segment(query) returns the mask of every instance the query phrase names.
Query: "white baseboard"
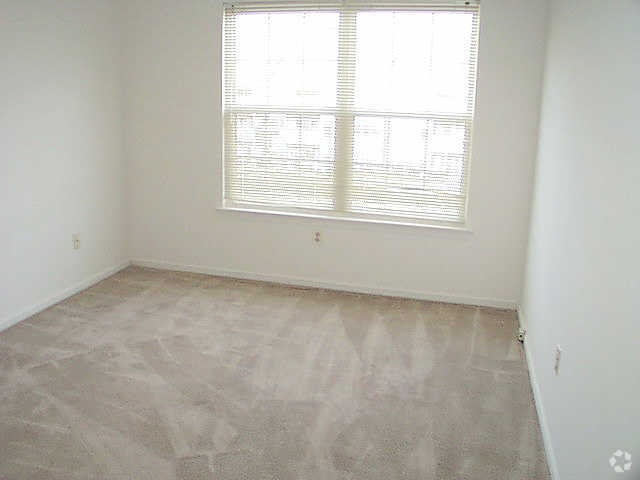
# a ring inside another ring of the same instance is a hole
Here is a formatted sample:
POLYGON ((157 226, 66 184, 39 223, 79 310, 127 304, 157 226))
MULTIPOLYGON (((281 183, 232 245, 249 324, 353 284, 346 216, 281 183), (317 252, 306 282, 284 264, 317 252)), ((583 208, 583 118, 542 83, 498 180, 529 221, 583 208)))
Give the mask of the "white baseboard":
MULTIPOLYGON (((525 355, 536 409, 541 430, 544 447, 549 468, 552 480, 560 480, 555 454, 553 448, 547 421, 542 401, 541 394, 535 371, 533 356, 526 334, 525 333, 524 347, 525 355)), ((524 329, 526 325, 524 318, 519 306, 517 310, 519 324, 524 329)))
POLYGON ((126 261, 97 273, 91 276, 86 278, 80 282, 53 295, 44 300, 38 302, 23 310, 16 314, 6 317, 0 321, 0 332, 31 316, 36 314, 65 299, 85 289, 114 274, 130 265, 131 261, 126 261))
POLYGON ((516 303, 506 300, 463 296, 457 295, 394 289, 362 285, 321 281, 307 278, 273 274, 266 274, 196 265, 180 264, 161 261, 138 259, 134 259, 131 264, 139 266, 167 270, 199 273, 217 276, 269 282, 290 285, 367 294, 380 295, 468 305, 492 307, 504 309, 516 309, 516 303))

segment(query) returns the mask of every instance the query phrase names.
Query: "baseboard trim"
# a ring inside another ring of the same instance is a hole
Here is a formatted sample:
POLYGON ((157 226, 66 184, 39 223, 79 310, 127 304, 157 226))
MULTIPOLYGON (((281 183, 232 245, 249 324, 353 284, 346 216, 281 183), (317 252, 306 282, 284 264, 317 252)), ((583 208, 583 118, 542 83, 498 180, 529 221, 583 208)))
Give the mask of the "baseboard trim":
POLYGON ((16 314, 6 317, 0 321, 0 332, 12 326, 31 316, 36 314, 85 289, 114 274, 130 265, 130 261, 121 262, 121 263, 90 276, 80 282, 53 295, 44 300, 32 305, 16 314))
POLYGON ((289 285, 366 294, 389 296, 441 302, 508 309, 515 310, 516 303, 506 300, 463 296, 446 294, 394 289, 353 284, 329 282, 300 277, 295 277, 283 275, 258 273, 197 265, 181 264, 161 261, 142 259, 133 259, 132 264, 138 266, 166 270, 199 273, 225 277, 269 282, 289 285))
MULTIPOLYGON (((555 454, 553 448, 550 434, 542 400, 539 385, 537 381, 532 352, 525 333, 524 348, 525 356, 529 374, 536 409, 541 430, 544 447, 551 477, 552 480, 560 480, 555 454)), ((520 327, 526 329, 526 322, 519 306, 517 310, 518 319, 520 327)))

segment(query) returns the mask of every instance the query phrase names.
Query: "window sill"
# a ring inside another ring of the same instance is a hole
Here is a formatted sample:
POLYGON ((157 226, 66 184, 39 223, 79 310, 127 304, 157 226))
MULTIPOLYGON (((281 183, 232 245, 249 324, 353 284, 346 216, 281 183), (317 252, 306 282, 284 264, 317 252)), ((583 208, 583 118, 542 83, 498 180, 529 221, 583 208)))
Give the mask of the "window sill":
POLYGON ((352 215, 339 215, 335 214, 329 215, 316 213, 274 209, 222 204, 216 207, 217 211, 248 213, 286 217, 303 218, 343 222, 371 224, 390 225, 400 226, 468 233, 474 233, 468 224, 454 224, 440 223, 429 221, 414 220, 409 218, 404 219, 396 217, 386 218, 352 215))

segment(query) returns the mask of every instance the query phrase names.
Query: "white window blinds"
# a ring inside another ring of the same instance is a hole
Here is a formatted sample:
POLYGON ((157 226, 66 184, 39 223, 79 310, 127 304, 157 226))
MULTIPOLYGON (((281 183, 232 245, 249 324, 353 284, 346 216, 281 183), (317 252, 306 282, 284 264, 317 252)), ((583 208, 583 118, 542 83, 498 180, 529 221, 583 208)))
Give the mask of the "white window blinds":
POLYGON ((224 14, 224 205, 230 207, 378 219, 414 219, 457 224, 465 222, 469 155, 475 91, 478 26, 478 12, 476 6, 357 6, 348 4, 307 7, 294 4, 225 5, 224 14))

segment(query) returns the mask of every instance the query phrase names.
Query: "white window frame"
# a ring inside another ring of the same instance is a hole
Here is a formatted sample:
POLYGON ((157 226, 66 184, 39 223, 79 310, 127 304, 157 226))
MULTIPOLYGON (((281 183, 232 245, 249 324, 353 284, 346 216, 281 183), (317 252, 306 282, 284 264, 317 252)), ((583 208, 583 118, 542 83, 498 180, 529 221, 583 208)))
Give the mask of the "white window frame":
MULTIPOLYGON (((225 153, 224 130, 226 126, 225 97, 224 44, 224 28, 225 8, 229 6, 249 6, 268 11, 273 7, 311 10, 316 9, 335 9, 347 5, 357 10, 374 10, 378 8, 398 10, 430 9, 434 7, 455 8, 476 8, 476 54, 479 55, 479 10, 480 0, 445 0, 441 1, 417 0, 413 2, 360 2, 356 0, 344 0, 339 4, 324 2, 312 4, 302 1, 286 1, 254 2, 250 0, 242 0, 231 3, 221 2, 221 41, 222 47, 221 64, 221 122, 222 126, 219 186, 219 194, 216 209, 220 211, 250 213, 323 220, 433 228, 437 229, 466 232, 472 232, 469 213, 470 174, 472 154, 473 134, 475 123, 475 104, 477 100, 477 81, 478 61, 477 57, 473 69, 474 82, 473 86, 474 92, 473 109, 469 115, 461 115, 469 125, 468 149, 464 175, 464 193, 465 201, 463 222, 450 222, 412 217, 346 212, 338 210, 343 203, 340 197, 340 189, 336 190, 336 210, 331 210, 253 205, 234 201, 225 198, 225 153)), ((357 115, 400 118, 404 117, 415 118, 436 119, 450 116, 439 114, 432 115, 395 112, 368 112, 337 104, 336 108, 328 109, 292 109, 292 112, 326 113, 335 115, 337 125, 339 116, 345 114, 351 118, 351 129, 357 115)), ((346 158, 338 151, 351 148, 339 140, 346 135, 343 127, 341 132, 336 132, 336 158, 346 158)), ((337 171, 342 168, 348 168, 349 156, 346 162, 336 162, 336 176, 337 182, 346 177, 337 171)), ((266 111, 281 112, 287 109, 275 107, 263 109, 266 111)), ((345 15, 340 16, 341 27, 345 15)))

